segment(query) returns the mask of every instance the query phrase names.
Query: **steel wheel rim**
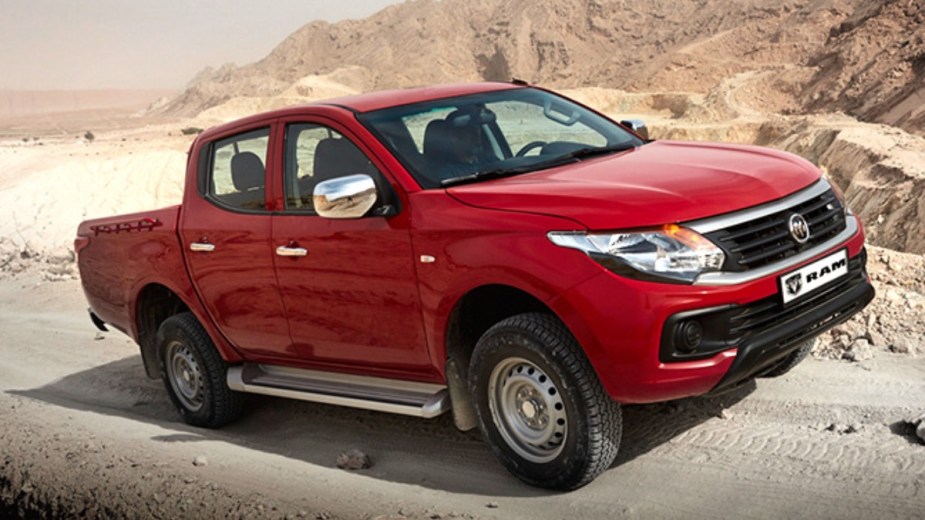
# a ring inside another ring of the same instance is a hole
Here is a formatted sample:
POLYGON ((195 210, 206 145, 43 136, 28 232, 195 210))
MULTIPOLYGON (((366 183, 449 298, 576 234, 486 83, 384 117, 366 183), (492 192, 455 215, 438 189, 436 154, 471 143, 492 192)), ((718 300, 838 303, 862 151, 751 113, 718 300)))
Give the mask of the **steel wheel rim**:
POLYGON ((177 398, 186 409, 192 412, 198 411, 203 405, 203 396, 204 392, 202 371, 198 361, 190 348, 179 342, 175 341, 168 344, 166 360, 166 368, 169 382, 177 398))
POLYGON ((493 420, 497 429, 509 447, 526 460, 535 463, 546 463, 552 461, 562 452, 567 435, 568 416, 561 393, 548 375, 534 363, 522 358, 508 358, 494 367, 489 380, 488 398, 493 420))

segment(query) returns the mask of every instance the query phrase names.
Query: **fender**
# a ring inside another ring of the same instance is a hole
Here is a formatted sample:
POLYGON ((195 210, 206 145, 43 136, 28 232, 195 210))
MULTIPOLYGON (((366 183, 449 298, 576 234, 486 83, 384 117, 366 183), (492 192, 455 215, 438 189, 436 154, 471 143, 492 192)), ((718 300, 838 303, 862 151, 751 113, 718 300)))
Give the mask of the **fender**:
MULTIPOLYGON (((424 311, 428 331, 432 331, 433 338, 429 338, 431 355, 438 369, 442 372, 447 358, 447 341, 451 319, 456 309, 464 297, 473 291, 486 286, 499 286, 512 288, 531 296, 546 306, 571 330, 575 326, 584 327, 582 323, 573 323, 579 316, 570 309, 565 302, 557 298, 558 291, 563 290, 556 287, 549 281, 509 267, 495 267, 470 271, 462 277, 454 281, 453 285, 440 293, 438 302, 433 307, 425 306, 424 311)), ((585 273, 588 277, 577 277, 569 286, 580 283, 597 273, 585 273)))
POLYGON ((244 359, 240 354, 222 334, 211 319, 199 300, 187 278, 182 279, 184 287, 179 287, 175 280, 156 276, 149 276, 136 283, 131 289, 130 305, 130 327, 131 335, 140 346, 140 332, 138 328, 138 307, 140 294, 145 288, 155 284, 163 286, 176 295, 197 319, 203 327, 215 346, 223 360, 230 363, 240 362, 244 359))

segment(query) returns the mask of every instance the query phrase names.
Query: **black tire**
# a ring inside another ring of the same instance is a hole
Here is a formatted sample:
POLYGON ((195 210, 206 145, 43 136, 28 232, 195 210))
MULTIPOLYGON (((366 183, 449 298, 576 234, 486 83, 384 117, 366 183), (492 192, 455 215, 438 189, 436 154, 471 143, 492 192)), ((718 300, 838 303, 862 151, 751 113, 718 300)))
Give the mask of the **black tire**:
POLYGON ((528 312, 508 318, 490 328, 479 340, 471 358, 469 373, 469 385, 482 433, 500 462, 513 474, 528 484, 551 489, 566 490, 576 489, 590 482, 612 464, 618 451, 622 433, 621 407, 607 395, 578 343, 562 323, 552 315, 528 312))
POLYGON ((760 376, 764 378, 772 378, 779 377, 789 372, 803 361, 811 352, 815 345, 816 339, 814 338, 804 342, 799 348, 787 356, 777 366, 760 376))
POLYGON ((242 395, 229 389, 226 380, 228 366, 219 355, 210 338, 196 318, 190 313, 182 313, 166 319, 158 329, 157 342, 162 364, 162 377, 169 396, 184 421, 191 425, 210 428, 218 428, 238 418, 244 408, 242 395))

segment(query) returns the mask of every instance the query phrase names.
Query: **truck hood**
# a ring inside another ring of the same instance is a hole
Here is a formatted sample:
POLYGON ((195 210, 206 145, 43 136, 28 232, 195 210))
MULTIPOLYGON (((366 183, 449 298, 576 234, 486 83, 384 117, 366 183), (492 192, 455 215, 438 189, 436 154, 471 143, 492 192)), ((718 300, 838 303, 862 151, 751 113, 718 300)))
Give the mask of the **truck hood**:
POLYGON ((794 155, 761 147, 707 143, 656 141, 629 151, 520 175, 448 188, 448 194, 466 204, 483 208, 544 214, 569 218, 590 229, 597 230, 646 227, 695 220, 758 205, 789 195, 816 182, 821 174, 811 163, 794 155))

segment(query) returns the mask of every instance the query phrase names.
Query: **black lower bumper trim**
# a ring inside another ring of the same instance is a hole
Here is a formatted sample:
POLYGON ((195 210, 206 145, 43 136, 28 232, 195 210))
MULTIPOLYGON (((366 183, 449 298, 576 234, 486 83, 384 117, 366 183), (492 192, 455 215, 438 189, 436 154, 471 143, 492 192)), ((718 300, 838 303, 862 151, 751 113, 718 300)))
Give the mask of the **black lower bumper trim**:
POLYGON ((713 394, 727 391, 775 367, 788 355, 795 351, 804 341, 819 335, 837 325, 846 321, 866 306, 875 296, 874 288, 865 276, 837 296, 793 318, 744 341, 738 348, 738 352, 732 365, 724 377, 709 393, 713 394))

